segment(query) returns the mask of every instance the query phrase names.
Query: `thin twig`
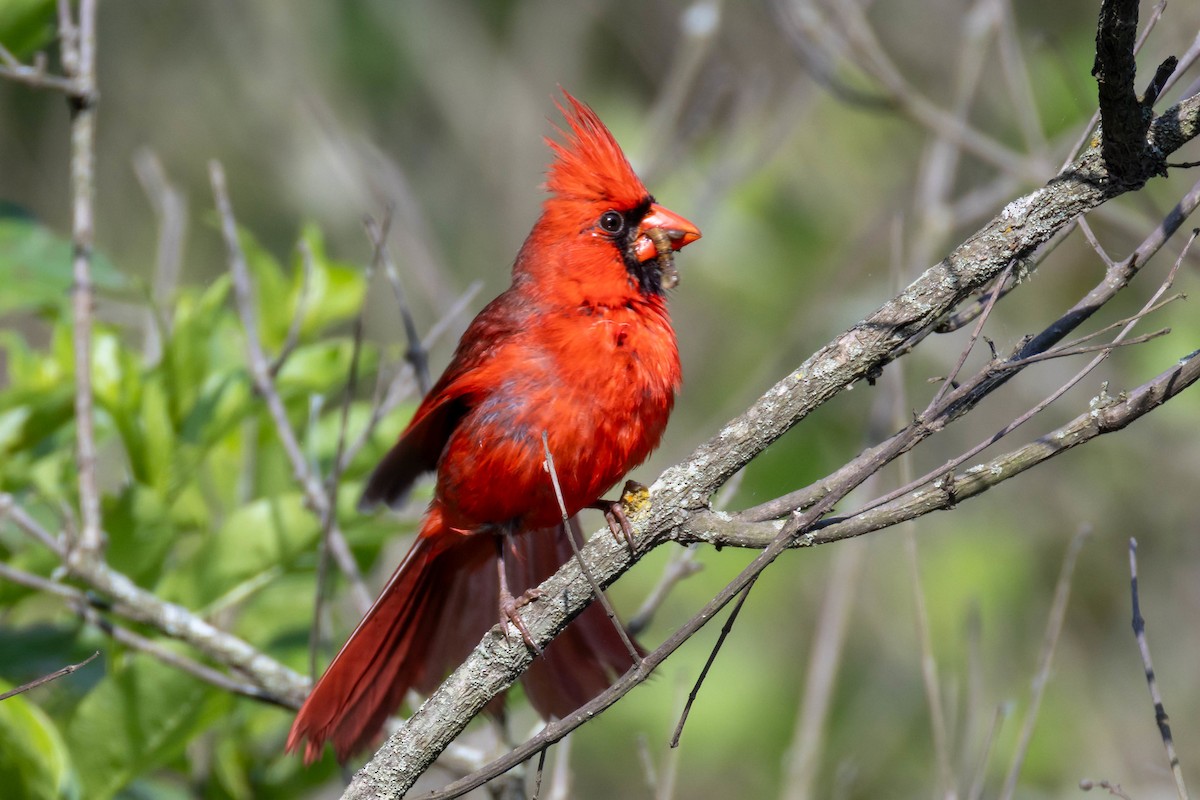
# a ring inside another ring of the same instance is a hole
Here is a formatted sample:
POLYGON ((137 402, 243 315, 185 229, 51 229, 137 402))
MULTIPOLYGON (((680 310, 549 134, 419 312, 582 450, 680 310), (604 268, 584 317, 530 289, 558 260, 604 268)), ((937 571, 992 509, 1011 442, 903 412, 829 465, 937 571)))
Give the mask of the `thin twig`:
POLYGON ((630 638, 603 590, 584 560, 572 529, 573 521, 566 508, 551 450, 548 443, 548 432, 544 430, 541 435, 545 459, 545 465, 550 477, 562 517, 563 534, 568 540, 581 571, 588 579, 595 597, 601 604, 606 614, 625 646, 635 668, 641 664, 641 654, 630 638))
POLYGON ((1131 317, 1118 334, 1083 368, 1043 400, 993 434, 970 449, 917 479, 861 507, 855 514, 870 510, 900 497, 952 471, 1015 430, 1045 409, 1078 383, 1105 360, 1124 339, 1136 324, 1160 299, 1173 284, 1179 269, 1191 245, 1200 233, 1198 228, 1188 240, 1166 278, 1138 313, 1131 317))
POLYGON ((82 523, 71 557, 92 560, 101 558, 104 545, 100 493, 97 477, 97 455, 92 384, 92 332, 94 308, 94 289, 91 276, 92 256, 94 245, 95 106, 96 0, 80 0, 78 29, 71 21, 69 8, 61 6, 60 36, 64 67, 81 93, 71 96, 71 169, 73 290, 72 305, 75 382, 74 400, 79 500, 82 523))
POLYGON ((1035 729, 1042 698, 1048 682, 1051 665, 1060 638, 1070 594, 1071 581, 1079 553, 1090 532, 1090 526, 1081 526, 1071 539, 1058 579, 1038 662, 1038 666, 1031 684, 1032 692, 1030 703, 1020 730, 1018 741, 1000 796, 1001 800, 1009 800, 1014 796, 1018 779, 1035 729))
MULTIPOLYGON (((371 414, 367 423, 354 441, 348 446, 343 454, 341 466, 343 471, 370 439, 381 420, 405 398, 409 395, 415 386, 412 363, 405 363, 403 367, 397 371, 382 394, 382 398, 373 403, 371 414)), ((423 349, 427 350, 439 341, 447 332, 452 324, 463 312, 483 287, 483 281, 475 281, 458 297, 442 317, 429 329, 421 343, 423 349)), ((378 384, 375 395, 379 394, 378 384)))
POLYGON ((993 283, 993 287, 966 344, 961 351, 959 358, 952 370, 942 383, 927 407, 927 414, 940 406, 946 395, 955 385, 957 377, 974 347, 1001 294, 1000 289, 1007 281, 1012 273, 1014 264, 1010 263, 1001 274, 993 283))
POLYGON ((983 797, 983 793, 987 772, 987 768, 992 752, 992 748, 1009 710, 1009 703, 1001 703, 996 708, 991 725, 984 741, 972 782, 966 796, 966 800, 979 800, 983 797))
POLYGON ((275 379, 299 342, 300 335, 307 309, 315 265, 312 249, 307 240, 301 240, 298 247, 301 258, 302 280, 295 311, 291 320, 281 348, 269 367, 269 374, 275 379))
POLYGON ((23 531, 60 558, 64 555, 62 547, 58 540, 43 526, 17 503, 12 495, 7 493, 0 493, 0 523, 9 518, 23 531))
POLYGON ((1082 791, 1088 792, 1094 788, 1101 788, 1106 790, 1112 796, 1120 798, 1123 800, 1133 800, 1130 796, 1124 792, 1121 786, 1104 779, 1097 781, 1085 778, 1080 780, 1079 787, 1082 791))
POLYGON ((146 314, 144 351, 147 364, 157 363, 162 355, 163 340, 169 335, 173 327, 170 302, 179 278, 185 234, 187 226, 187 200, 183 193, 170 183, 160 160, 152 150, 143 147, 134 154, 133 160, 135 172, 155 215, 158 225, 158 234, 153 282, 146 314))
POLYGON ((914 619, 919 647, 921 675, 929 713, 932 742, 936 758, 938 787, 942 798, 954 797, 954 781, 950 763, 949 740, 946 725, 946 715, 943 705, 937 663, 933 649, 932 633, 926 601, 920 577, 919 560, 915 534, 909 522, 904 529, 905 550, 914 601, 914 619))
MULTIPOLYGON (((315 681, 317 676, 317 654, 321 638, 323 611, 326 594, 329 561, 332 549, 331 535, 336 518, 349 422, 350 411, 357 388, 367 306, 365 302, 354 320, 352 353, 339 422, 338 435, 334 454, 326 481, 325 488, 328 504, 321 520, 320 544, 318 550, 317 578, 314 593, 314 605, 313 622, 309 642, 310 673, 315 681)), ((367 267, 364 276, 364 283, 369 286, 377 265, 373 260, 367 267)), ((304 250, 310 260, 311 253, 305 244, 304 250)))
MULTIPOLYGON (((952 508, 1042 463, 1102 435, 1121 430, 1200 380, 1200 351, 1196 351, 1150 381, 1115 398, 1109 395, 1093 399, 1087 411, 1029 444, 953 475, 947 475, 928 486, 871 511, 828 518, 814 526, 814 531, 796 541, 792 547, 807 547, 828 544, 888 528, 932 512, 952 508)), ((746 522, 736 515, 712 512, 699 512, 672 533, 672 539, 680 543, 705 543, 717 546, 761 549, 773 541, 784 524, 780 521, 746 522)))
MULTIPOLYGON (((260 685, 235 680, 213 668, 161 646, 157 643, 116 624, 100 615, 97 606, 108 606, 101 598, 49 579, 23 571, 0 562, 0 577, 13 583, 62 598, 87 622, 96 626, 122 644, 146 653, 169 665, 222 689, 289 708, 298 708, 303 697, 302 689, 298 683, 263 679, 260 685), (268 682, 280 688, 279 693, 267 687, 268 682)), ((247 669, 248 661, 241 660, 233 667, 260 679, 264 672, 247 669)), ((122 605, 111 610, 124 615, 127 608, 122 605)))
MULTIPOLYGON (((245 333, 249 370, 258 394, 263 398, 292 468, 294 477, 303 489, 307 505, 321 520, 335 511, 318 478, 311 469, 288 418, 287 411, 275 386, 259 335, 252 285, 248 267, 238 236, 237 225, 226 187, 224 170, 218 161, 209 162, 210 179, 228 253, 229 266, 232 276, 237 307, 245 333)), ((365 614, 370 607, 372 598, 339 525, 333 520, 328 539, 331 552, 340 569, 346 576, 359 612, 365 614)))
POLYGON ((39 53, 34 65, 25 65, 1 44, 0 46, 0 77, 35 88, 59 91, 69 97, 79 97, 84 94, 80 84, 73 76, 58 76, 47 73, 44 54, 39 53))
POLYGON ((696 560, 696 547, 689 546, 668 561, 660 578, 637 611, 626 624, 630 634, 637 635, 645 630, 674 587, 681 581, 703 569, 703 565, 696 560))
POLYGON ((367 216, 365 225, 372 242, 375 254, 374 259, 381 265, 392 288, 405 332, 407 344, 404 360, 412 366, 420 393, 423 396, 429 392, 432 385, 428 360, 428 353, 422 341, 405 294, 398 270, 391 257, 387 242, 393 217, 394 208, 389 205, 382 224, 367 216))
POLYGON ((672 736, 669 741, 669 747, 674 748, 678 747, 682 731, 701 686, 734 624, 756 581, 756 577, 748 582, 726 620, 710 653, 688 696, 672 736))
POLYGON ((0 702, 74 672, 90 663, 101 654, 98 650, 81 662, 69 665, 17 687, 0 695, 0 702))
POLYGON ((1189 796, 1184 780, 1181 764, 1175 749, 1168 716, 1158 688, 1145 631, 1145 621, 1140 610, 1137 564, 1137 539, 1131 537, 1129 545, 1132 609, 1132 626, 1144 667, 1146 679, 1154 707, 1155 719, 1161 736, 1180 800, 1188 800, 1189 796))

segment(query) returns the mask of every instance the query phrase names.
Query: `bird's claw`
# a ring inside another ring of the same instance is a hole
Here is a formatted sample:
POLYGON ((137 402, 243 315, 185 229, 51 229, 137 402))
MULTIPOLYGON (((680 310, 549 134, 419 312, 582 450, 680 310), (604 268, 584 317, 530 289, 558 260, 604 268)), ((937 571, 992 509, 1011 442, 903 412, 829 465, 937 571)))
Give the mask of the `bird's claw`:
POLYGON ((536 655, 542 655, 542 649, 533 638, 528 628, 518 614, 520 609, 542 596, 542 590, 535 588, 531 588, 517 598, 507 591, 501 591, 499 600, 500 624, 507 641, 508 633, 507 623, 511 622, 521 635, 524 642, 536 655))
POLYGON ((622 491, 620 499, 616 501, 600 500, 593 505, 594 508, 603 512, 611 533, 618 542, 624 541, 632 554, 636 552, 633 529, 626 512, 626 504, 632 505, 632 501, 648 493, 647 487, 633 480, 629 480, 622 491))

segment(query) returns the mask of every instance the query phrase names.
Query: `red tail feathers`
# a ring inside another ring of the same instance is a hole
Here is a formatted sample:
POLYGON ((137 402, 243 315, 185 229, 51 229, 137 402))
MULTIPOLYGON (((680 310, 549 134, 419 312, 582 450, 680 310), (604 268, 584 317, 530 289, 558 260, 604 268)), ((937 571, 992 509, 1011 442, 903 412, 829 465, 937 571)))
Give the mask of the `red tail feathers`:
MULTIPOLYGON (((398 709, 410 689, 429 695, 449 671, 461 663, 497 620, 496 543, 491 535, 463 535, 429 528, 442 525, 436 511, 427 518, 420 536, 358 627, 313 689, 293 723, 286 746, 291 751, 303 745, 306 764, 319 758, 325 742, 331 742, 340 762, 367 746, 381 729, 388 716, 398 709)), ((521 680, 533 706, 545 718, 565 716, 608 687, 614 677, 632 666, 630 655, 603 609, 593 604, 571 623, 534 662, 521 680)), ((526 532, 510 539, 517 553, 508 559, 510 587, 517 595, 543 581, 573 555, 564 530, 560 527, 526 532)))

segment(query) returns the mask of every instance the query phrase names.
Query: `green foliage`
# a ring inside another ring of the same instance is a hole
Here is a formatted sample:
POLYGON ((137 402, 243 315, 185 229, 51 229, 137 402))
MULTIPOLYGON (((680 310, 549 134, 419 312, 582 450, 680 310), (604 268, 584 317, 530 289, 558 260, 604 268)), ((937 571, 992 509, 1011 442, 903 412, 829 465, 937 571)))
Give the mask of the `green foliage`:
MULTIPOLYGON (((230 279, 224 275, 204 287, 185 286, 157 316, 159 356, 149 360, 139 326, 98 325, 93 340, 93 377, 108 562, 140 585, 202 613, 222 612, 221 623, 288 663, 303 668, 312 606, 312 574, 320 521, 304 504, 272 421, 250 383, 244 331, 233 304, 230 279)), ((0 703, 0 780, 4 796, 29 798, 169 796, 180 793, 189 751, 202 748, 213 765, 213 797, 288 797, 321 776, 322 770, 306 771, 280 751, 289 715, 276 708, 235 698, 146 655, 122 652, 110 639, 88 639, 106 658, 31 695, 0 703), (39 709, 44 692, 55 700, 39 709)), ((0 313, 19 313, 25 321, 0 334, 0 351, 6 370, 0 389, 0 489, 12 493, 52 531, 61 528, 60 507, 76 504, 69 245, 44 228, 23 220, 0 219, 0 280, 26 288, 1 295, 0 313)), ((246 231, 241 234, 255 282, 260 333, 270 359, 290 344, 295 345, 278 371, 278 390, 307 456, 326 472, 339 449, 342 404, 354 348, 347 323, 360 311, 367 289, 362 269, 330 258, 317 228, 305 226, 297 254, 286 267, 246 231)), ((96 636, 56 600, 5 582, 0 597, 14 642, 48 629, 61 639, 96 636)), ((362 559, 374 557, 391 526, 352 513, 354 486, 385 444, 372 441, 348 468, 338 516, 362 559)), ((0 553, 14 568, 49 577, 57 559, 6 523, 0 526, 0 553)), ((0 661, 6 679, 17 684, 50 671, 43 648, 15 648, 0 661)), ((108 296, 128 288, 107 261, 97 258, 97 285, 108 296)), ((349 440, 357 436, 371 416, 367 400, 355 400, 350 411, 349 440)), ((361 352, 359 370, 367 387, 379 358, 369 345, 361 352)))
POLYGON ((55 5, 54 0, 4 0, 0 5, 0 43, 19 58, 26 58, 35 51, 47 45, 54 38, 55 5))
MULTIPOLYGON (((0 703, 0 785, 4 785, 7 796, 43 800, 75 796, 68 751, 59 730, 47 715, 23 696, 18 695, 0 703)), ((0 690, 8 691, 12 686, 0 682, 0 690)))

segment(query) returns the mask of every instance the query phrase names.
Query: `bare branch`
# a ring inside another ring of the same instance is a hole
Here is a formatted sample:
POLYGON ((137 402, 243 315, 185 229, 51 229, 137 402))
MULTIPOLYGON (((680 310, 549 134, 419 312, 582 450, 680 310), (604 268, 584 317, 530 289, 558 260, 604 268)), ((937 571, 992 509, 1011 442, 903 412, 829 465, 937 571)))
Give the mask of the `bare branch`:
POLYGON ((111 577, 108 587, 119 587, 117 592, 105 592, 118 600, 111 609, 114 613, 151 626, 190 644, 213 659, 249 677, 253 682, 238 681, 213 668, 168 649, 153 641, 106 619, 98 613, 96 605, 110 606, 101 599, 64 584, 0 563, 0 578, 64 599, 85 621, 96 626, 118 641, 222 689, 289 708, 298 708, 308 688, 305 680, 229 634, 216 630, 182 608, 164 603, 148 593, 141 596, 120 589, 132 586, 126 579, 101 566, 99 574, 111 577))
POLYGON ((1069 598, 1071 581, 1079 553, 1090 532, 1090 527, 1082 526, 1071 539, 1057 582, 1052 606, 1048 617, 1037 669, 1031 684, 1032 694, 1009 770, 1000 797, 1004 800, 1010 800, 1014 795, 1019 775, 1033 735, 1042 698, 1048 682, 1051 665, 1062 630, 1069 598))
POLYGON ((1138 589, 1137 550, 1137 538, 1130 538, 1129 553, 1131 580, 1132 626, 1142 660, 1148 686, 1154 706, 1155 717, 1174 779, 1180 800, 1186 800, 1190 797, 1185 784, 1181 765, 1175 748, 1167 714, 1158 688, 1145 631, 1145 621, 1141 613, 1138 589))
MULTIPOLYGON (((94 408, 92 392, 92 333, 94 294, 91 273, 94 233, 95 114, 96 94, 95 50, 96 46, 96 0, 81 0, 79 7, 79 29, 69 24, 60 28, 64 66, 78 88, 78 94, 71 95, 71 165, 73 286, 72 298, 75 393, 74 397, 79 498, 82 525, 70 559, 101 559, 104 545, 97 471, 94 408)), ((69 9, 63 17, 69 19, 69 9)))
MULTIPOLYGON (((227 191, 223 167, 215 160, 209 163, 210 178, 226 244, 239 315, 246 334, 249 368, 256 390, 266 404, 292 468, 294 477, 303 489, 308 506, 321 520, 334 513, 330 500, 319 479, 310 468, 289 420, 281 397, 276 389, 259 335, 250 274, 238 236, 237 225, 227 191)), ((370 608, 372 598, 335 518, 331 525, 328 540, 331 553, 339 567, 348 579, 356 605, 363 614, 370 608)))
POLYGON ((96 651, 82 662, 67 666, 17 687, 0 695, 0 702, 20 694, 74 672, 90 663, 100 655, 100 651, 96 651))

